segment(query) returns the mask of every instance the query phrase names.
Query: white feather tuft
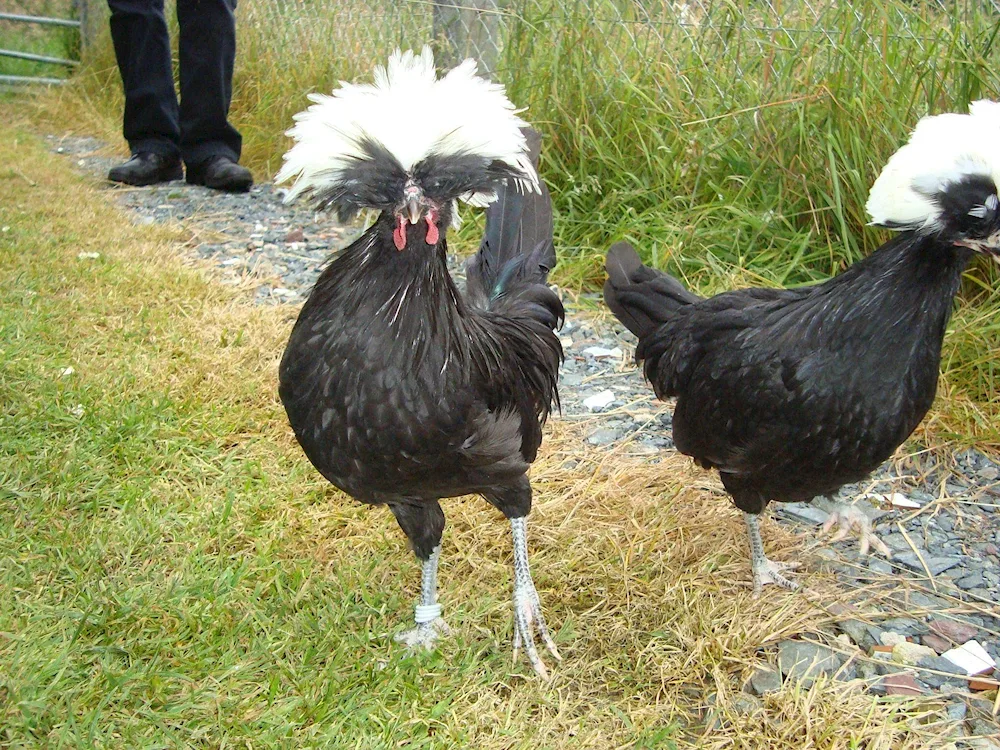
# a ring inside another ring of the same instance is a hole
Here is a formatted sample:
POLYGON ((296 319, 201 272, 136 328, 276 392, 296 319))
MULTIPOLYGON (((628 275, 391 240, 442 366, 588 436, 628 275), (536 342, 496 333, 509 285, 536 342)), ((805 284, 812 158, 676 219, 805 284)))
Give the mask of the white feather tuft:
MULTIPOLYGON (((426 45, 418 56, 411 51, 392 53, 387 66, 375 68, 373 84, 344 84, 330 95, 309 95, 314 104, 294 117, 296 123, 286 134, 296 141, 284 157, 284 164, 275 179, 279 183, 293 180, 286 202, 307 191, 321 191, 324 187, 336 184, 351 161, 364 156, 359 144, 367 138, 386 148, 407 172, 428 155, 472 154, 508 164, 522 176, 515 180, 521 190, 538 192, 538 178, 528 156, 526 143, 521 128, 527 125, 507 97, 503 86, 477 76, 477 63, 469 58, 438 80, 431 51, 426 45)), ((470 194, 461 198, 474 205, 487 205, 496 195, 470 194)))
POLYGON ((925 117, 919 121, 908 142, 892 156, 872 186, 866 206, 872 224, 911 230, 922 229, 933 230, 941 226, 941 210, 933 198, 948 186, 966 177, 978 175, 987 177, 1000 186, 1000 104, 984 100, 970 105, 970 115, 949 113, 925 117))
POLYGON ((969 104, 969 115, 992 123, 995 127, 1000 128, 1000 103, 988 100, 979 100, 969 104))

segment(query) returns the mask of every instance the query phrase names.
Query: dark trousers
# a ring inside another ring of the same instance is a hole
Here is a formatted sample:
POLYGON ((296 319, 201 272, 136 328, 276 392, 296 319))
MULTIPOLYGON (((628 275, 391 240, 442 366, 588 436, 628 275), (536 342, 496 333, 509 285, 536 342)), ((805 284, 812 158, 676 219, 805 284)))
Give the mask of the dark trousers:
POLYGON ((132 153, 151 152, 166 156, 181 156, 187 165, 197 164, 212 156, 224 155, 238 162, 241 151, 241 135, 227 120, 231 100, 233 67, 235 56, 235 0, 177 0, 179 41, 180 105, 175 92, 172 72, 170 44, 162 0, 108 0, 111 11, 110 29, 125 93, 124 134, 132 153))

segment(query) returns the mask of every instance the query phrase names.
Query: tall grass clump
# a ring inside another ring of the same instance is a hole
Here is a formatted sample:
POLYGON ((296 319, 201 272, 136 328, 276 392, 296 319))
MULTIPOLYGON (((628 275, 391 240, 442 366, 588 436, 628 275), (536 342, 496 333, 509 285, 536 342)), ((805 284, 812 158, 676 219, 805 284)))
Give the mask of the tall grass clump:
MULTIPOLYGON (((884 163, 923 114, 963 108, 976 97, 995 96, 1000 84, 996 48, 1000 17, 987 2, 939 3, 790 1, 765 4, 743 0, 674 3, 669 0, 510 0, 501 3, 498 76, 547 137, 542 166, 559 214, 557 230, 567 269, 563 279, 584 287, 600 281, 599 260, 610 241, 628 237, 655 261, 685 274, 705 290, 726 285, 719 268, 779 283, 798 283, 824 278, 874 249, 886 236, 863 228, 866 191, 884 163)), ((307 106, 306 93, 331 91, 339 80, 364 78, 395 47, 416 47, 435 40, 433 3, 426 0, 340 0, 245 0, 238 7, 239 46, 232 115, 245 135, 245 160, 264 177, 277 171, 293 114, 307 106)), ((115 124, 120 116, 119 85, 106 29, 101 28, 79 86, 115 124)), ((104 6, 91 0, 92 14, 104 6)))
POLYGON ((551 139, 545 151, 545 174, 557 199, 562 245, 578 255, 580 283, 599 281, 599 260, 611 240, 630 238, 650 257, 688 275, 717 277, 714 265, 741 269, 780 284, 822 279, 873 250, 885 236, 864 229, 867 189, 890 154, 902 144, 917 118, 932 112, 964 109, 968 101, 997 91, 995 37, 1000 17, 970 4, 959 13, 929 4, 791 2, 770 4, 735 2, 679 5, 659 0, 641 3, 529 1, 511 25, 507 62, 512 98, 526 105, 551 139))

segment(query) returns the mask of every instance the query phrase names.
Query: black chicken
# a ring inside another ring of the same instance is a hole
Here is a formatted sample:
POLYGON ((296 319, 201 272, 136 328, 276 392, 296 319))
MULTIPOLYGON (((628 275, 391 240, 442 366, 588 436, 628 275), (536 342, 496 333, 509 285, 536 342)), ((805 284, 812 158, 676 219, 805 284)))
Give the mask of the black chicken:
POLYGON ((375 86, 345 86, 299 115, 290 134, 296 141, 277 180, 296 178, 288 200, 305 193, 343 219, 367 206, 381 212, 372 226, 325 269, 298 317, 279 368, 280 395, 295 434, 309 459, 331 483, 361 502, 388 505, 424 567, 415 628, 398 637, 411 647, 432 645, 440 632, 447 633, 436 596, 436 576, 445 519, 438 499, 478 493, 510 519, 514 548, 515 654, 522 641, 536 673, 548 676, 534 643, 533 627, 556 659, 560 657, 548 632, 528 566, 526 523, 533 493, 526 473, 541 444, 543 424, 557 396, 557 374, 563 351, 555 332, 565 314, 560 299, 544 282, 555 263, 550 197, 535 173, 540 139, 516 114, 502 87, 477 77, 471 59, 438 80, 429 48, 420 55, 395 53, 386 68, 376 69, 375 86), (456 217, 456 198, 481 206, 490 202, 482 246, 467 267, 467 294, 461 295, 447 269, 446 229, 456 217))
MULTIPOLYGON (((996 104, 976 102, 971 115, 943 115, 922 119, 908 143, 890 161, 872 188, 867 208, 875 224, 903 231, 868 257, 825 283, 797 289, 743 289, 704 299, 690 293, 672 276, 644 266, 629 244, 619 243, 609 250, 604 298, 615 316, 639 338, 636 356, 659 398, 677 397, 672 429, 677 448, 705 468, 717 468, 723 484, 744 515, 750 543, 755 593, 767 582, 795 588, 781 572, 790 565, 771 562, 764 554, 757 518, 769 501, 808 501, 860 480, 886 460, 917 426, 934 400, 943 337, 964 268, 975 251, 996 257, 1000 241, 997 187, 1000 176, 1000 151, 996 150, 996 104)), ((841 520, 842 530, 865 517, 840 510, 827 521, 841 520)), ((863 554, 872 540, 888 555, 888 550, 871 534, 870 525, 862 525, 863 554)))

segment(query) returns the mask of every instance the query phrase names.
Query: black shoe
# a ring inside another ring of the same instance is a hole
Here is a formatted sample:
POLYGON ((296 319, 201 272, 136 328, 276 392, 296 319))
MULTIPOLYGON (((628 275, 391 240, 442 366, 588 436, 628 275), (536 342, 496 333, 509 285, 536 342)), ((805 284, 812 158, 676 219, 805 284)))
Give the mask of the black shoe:
POLYGON ((112 168, 108 174, 108 179, 113 182, 117 182, 137 186, 144 186, 162 182, 182 179, 183 173, 180 158, 173 158, 150 152, 140 152, 135 154, 125 163, 112 168))
POLYGON ((197 164, 187 166, 186 180, 189 184, 203 185, 209 188, 230 192, 247 192, 253 183, 253 179, 249 170, 225 156, 217 155, 197 164))

